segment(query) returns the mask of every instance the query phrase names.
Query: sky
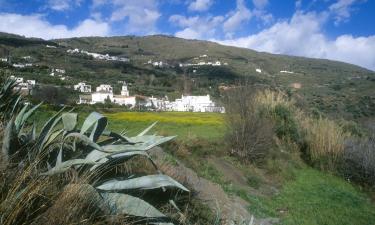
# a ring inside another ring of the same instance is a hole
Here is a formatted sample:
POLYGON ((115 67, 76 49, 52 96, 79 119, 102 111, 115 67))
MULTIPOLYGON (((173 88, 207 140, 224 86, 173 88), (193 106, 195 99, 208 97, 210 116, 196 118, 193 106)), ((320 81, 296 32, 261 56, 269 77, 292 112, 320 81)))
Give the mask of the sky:
POLYGON ((148 35, 157 34, 171 35, 182 38, 214 41, 222 44, 253 49, 258 51, 299 56, 337 60, 355 64, 375 71, 375 0, 0 0, 0 31, 32 37, 50 39, 71 37, 94 36, 148 35))

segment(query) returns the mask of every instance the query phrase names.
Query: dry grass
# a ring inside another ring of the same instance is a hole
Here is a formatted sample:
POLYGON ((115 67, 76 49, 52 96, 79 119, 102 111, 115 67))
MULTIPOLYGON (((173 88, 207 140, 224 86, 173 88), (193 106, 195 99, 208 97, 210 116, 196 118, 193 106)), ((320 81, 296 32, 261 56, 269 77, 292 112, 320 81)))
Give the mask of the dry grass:
POLYGON ((322 117, 316 119, 306 118, 302 121, 302 125, 305 131, 305 138, 308 148, 308 154, 312 163, 319 165, 321 169, 334 169, 337 164, 341 158, 344 150, 345 140, 351 135, 344 131, 343 128, 333 121, 322 117))
POLYGON ((294 101, 288 99, 285 93, 284 93, 280 91, 274 91, 267 89, 263 90, 256 93, 254 102, 257 106, 258 107, 262 107, 265 112, 273 112, 277 105, 278 106, 283 106, 287 108, 293 108, 294 104, 294 101))

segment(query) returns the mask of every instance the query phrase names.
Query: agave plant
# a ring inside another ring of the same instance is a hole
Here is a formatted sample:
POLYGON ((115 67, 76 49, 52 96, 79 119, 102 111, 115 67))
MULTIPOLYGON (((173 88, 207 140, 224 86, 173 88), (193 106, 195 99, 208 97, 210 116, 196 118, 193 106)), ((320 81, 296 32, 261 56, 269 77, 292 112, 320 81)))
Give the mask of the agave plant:
MULTIPOLYGON (((176 136, 165 137, 156 135, 148 135, 148 133, 156 123, 150 126, 136 136, 130 138, 123 133, 117 133, 107 130, 107 118, 96 112, 91 113, 84 121, 82 126, 78 129, 78 113, 68 112, 64 109, 56 113, 45 123, 40 132, 36 132, 36 125, 28 122, 40 105, 32 107, 26 105, 14 116, 8 121, 4 134, 2 152, 8 162, 17 165, 34 163, 40 176, 53 176, 74 170, 81 174, 90 175, 95 178, 88 181, 99 193, 104 203, 110 209, 110 213, 115 215, 122 214, 142 219, 149 224, 173 224, 170 219, 145 200, 132 193, 139 192, 160 192, 189 193, 188 189, 178 182, 170 177, 162 174, 148 152, 157 146, 171 140, 176 136), (140 156, 151 162, 157 173, 149 175, 125 174, 116 174, 109 179, 101 176, 115 167, 129 162, 136 156, 140 156)), ((167 200, 178 210, 173 198, 167 200)))
POLYGON ((18 89, 17 91, 17 85, 15 80, 10 78, 8 78, 4 81, 3 85, 0 88, 0 120, 3 121, 9 120, 11 116, 12 115, 17 112, 21 106, 22 108, 23 100, 18 89))

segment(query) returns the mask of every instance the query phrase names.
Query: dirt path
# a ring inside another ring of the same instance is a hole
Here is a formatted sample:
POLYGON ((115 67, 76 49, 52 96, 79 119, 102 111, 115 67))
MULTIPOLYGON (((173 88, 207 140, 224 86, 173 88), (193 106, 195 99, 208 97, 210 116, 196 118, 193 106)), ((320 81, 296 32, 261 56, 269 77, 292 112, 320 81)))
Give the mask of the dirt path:
POLYGON ((207 203, 210 208, 216 211, 218 210, 223 219, 223 224, 254 224, 252 225, 258 224, 267 225, 274 224, 276 220, 271 218, 265 219, 257 219, 248 211, 249 203, 236 196, 228 196, 219 185, 199 176, 192 170, 188 168, 178 161, 174 163, 165 160, 167 154, 162 149, 158 148, 151 151, 152 158, 154 159, 163 172, 188 186, 190 188, 197 192, 197 198, 207 203))

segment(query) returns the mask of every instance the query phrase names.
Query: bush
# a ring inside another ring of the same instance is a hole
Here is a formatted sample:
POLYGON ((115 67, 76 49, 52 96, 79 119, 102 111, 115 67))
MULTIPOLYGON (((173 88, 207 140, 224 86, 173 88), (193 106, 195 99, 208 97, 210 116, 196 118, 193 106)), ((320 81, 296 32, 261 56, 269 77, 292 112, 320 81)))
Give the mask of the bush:
POLYGON ((371 137, 373 138, 352 140, 347 142, 345 148, 343 156, 343 161, 341 171, 344 177, 350 180, 370 185, 375 186, 375 137, 371 137))
POLYGON ((231 91, 226 97, 226 123, 227 127, 226 140, 230 148, 230 153, 239 157, 243 161, 247 161, 254 162, 262 160, 268 155, 273 145, 273 137, 274 133, 273 129, 273 125, 271 121, 263 117, 259 114, 255 100, 254 89, 250 87, 242 87, 231 91))
POLYGON ((342 157, 344 150, 344 145, 345 141, 350 135, 350 133, 344 131, 342 127, 333 121, 325 118, 321 117, 317 119, 305 118, 304 121, 301 121, 303 125, 305 133, 305 142, 307 146, 307 152, 308 161, 314 165, 318 166, 321 169, 335 170, 338 164, 342 157))

